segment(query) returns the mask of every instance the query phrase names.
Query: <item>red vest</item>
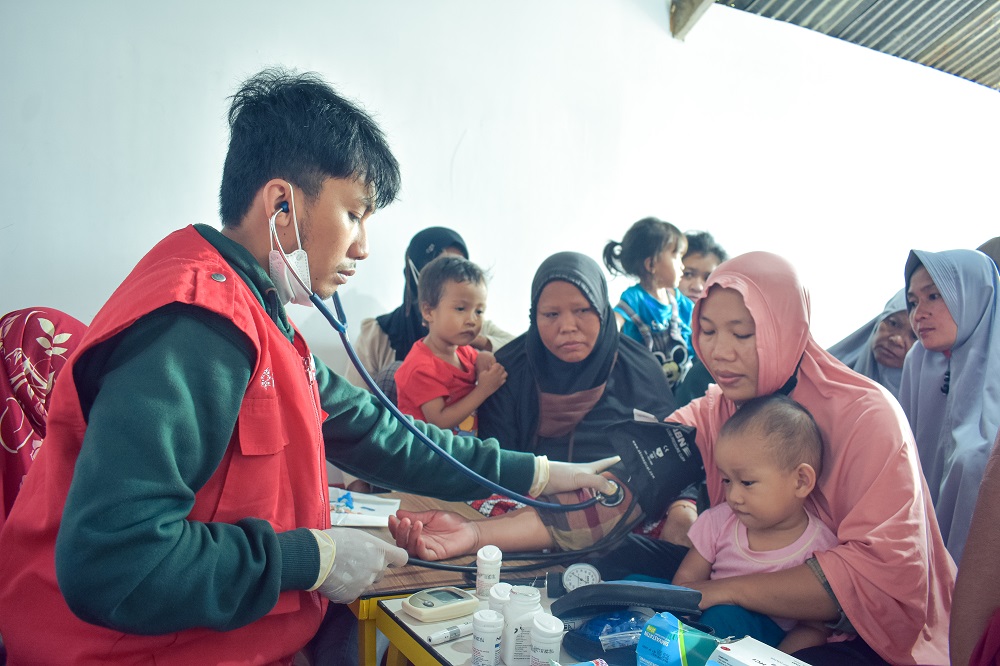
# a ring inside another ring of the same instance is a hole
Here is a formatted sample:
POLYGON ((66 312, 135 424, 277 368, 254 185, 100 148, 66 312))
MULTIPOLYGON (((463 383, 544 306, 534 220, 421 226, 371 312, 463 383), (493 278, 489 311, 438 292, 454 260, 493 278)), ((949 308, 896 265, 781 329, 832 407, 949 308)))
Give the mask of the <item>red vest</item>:
POLYGON ((245 284, 218 252, 191 226, 167 236, 143 258, 94 319, 80 347, 63 372, 52 396, 45 442, 24 485, 0 539, 0 627, 12 666, 23 663, 236 664, 290 663, 292 657, 316 632, 328 602, 317 593, 294 591, 282 592, 272 612, 250 625, 226 632, 197 628, 156 636, 126 634, 83 622, 70 611, 56 584, 54 554, 56 535, 85 430, 72 368, 80 354, 127 328, 140 317, 174 301, 197 305, 233 321, 257 350, 257 359, 226 454, 210 480, 197 493, 189 521, 234 523, 248 516, 268 520, 278 533, 300 527, 327 528, 330 524, 326 473, 321 424, 326 415, 321 409, 309 350, 296 330, 294 345, 288 342, 245 284))

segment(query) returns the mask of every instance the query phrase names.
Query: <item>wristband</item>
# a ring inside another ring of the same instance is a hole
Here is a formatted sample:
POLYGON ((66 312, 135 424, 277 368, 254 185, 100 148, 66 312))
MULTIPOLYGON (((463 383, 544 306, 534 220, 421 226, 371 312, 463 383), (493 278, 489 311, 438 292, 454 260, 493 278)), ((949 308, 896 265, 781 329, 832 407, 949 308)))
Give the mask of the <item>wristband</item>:
POLYGON ((550 478, 550 468, 547 456, 544 455, 535 457, 535 472, 532 484, 527 494, 532 497, 537 497, 542 494, 549 482, 550 478))
POLYGON ((314 529, 310 530, 318 544, 320 563, 318 577, 314 585, 306 590, 312 592, 319 588, 329 575, 333 567, 336 554, 336 544, 330 535, 322 531, 314 529))

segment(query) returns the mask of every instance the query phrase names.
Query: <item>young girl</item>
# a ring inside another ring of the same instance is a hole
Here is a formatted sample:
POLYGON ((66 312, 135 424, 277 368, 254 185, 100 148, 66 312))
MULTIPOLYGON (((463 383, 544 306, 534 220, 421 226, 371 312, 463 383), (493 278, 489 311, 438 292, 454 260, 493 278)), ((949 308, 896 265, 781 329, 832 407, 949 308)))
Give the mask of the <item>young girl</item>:
POLYGON ((686 237, 673 225, 651 216, 638 221, 628 230, 621 242, 611 241, 604 247, 603 256, 605 265, 612 274, 629 275, 639 279, 639 283, 625 290, 615 310, 616 319, 624 334, 644 344, 657 357, 672 389, 681 382, 690 366, 692 357, 690 320, 694 304, 677 289, 683 270, 682 258, 687 248, 686 237))

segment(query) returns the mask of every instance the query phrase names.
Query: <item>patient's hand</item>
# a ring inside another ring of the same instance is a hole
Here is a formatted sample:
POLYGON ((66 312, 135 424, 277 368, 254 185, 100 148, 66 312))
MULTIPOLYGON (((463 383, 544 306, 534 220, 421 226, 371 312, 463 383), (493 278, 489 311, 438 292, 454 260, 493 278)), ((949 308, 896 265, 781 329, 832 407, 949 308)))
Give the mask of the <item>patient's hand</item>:
POLYGON ((666 521, 659 536, 660 540, 691 548, 693 545, 688 536, 688 530, 697 518, 697 510, 691 502, 680 500, 673 503, 668 509, 666 521))
POLYGON ((479 533, 474 521, 470 521, 454 512, 438 510, 415 512, 399 510, 396 515, 389 517, 389 529, 399 547, 406 549, 410 554, 427 561, 436 561, 474 552, 477 548, 479 533))

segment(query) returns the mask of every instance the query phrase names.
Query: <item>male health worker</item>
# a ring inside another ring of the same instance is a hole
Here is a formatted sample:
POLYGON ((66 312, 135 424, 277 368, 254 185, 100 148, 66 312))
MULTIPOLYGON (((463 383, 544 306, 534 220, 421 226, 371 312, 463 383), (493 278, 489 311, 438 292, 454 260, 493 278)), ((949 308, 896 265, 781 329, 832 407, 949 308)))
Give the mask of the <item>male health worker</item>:
MULTIPOLYGON (((247 80, 233 97, 229 117, 231 137, 220 189, 221 230, 198 224, 171 233, 148 252, 101 309, 52 392, 45 441, 0 536, 0 630, 11 663, 286 664, 315 634, 330 601, 350 603, 390 565, 405 564, 406 552, 357 529, 330 527, 325 460, 377 485, 456 501, 489 494, 459 474, 419 442, 367 392, 352 386, 315 358, 285 312, 286 302, 309 303, 292 270, 321 298, 331 297, 368 254, 366 226, 372 213, 393 201, 399 186, 399 167, 376 123, 315 75, 266 70, 247 80)), ((500 449, 496 441, 464 438, 421 424, 430 437, 475 471, 520 493, 558 492, 582 486, 611 491, 595 467, 568 465, 500 449)))

